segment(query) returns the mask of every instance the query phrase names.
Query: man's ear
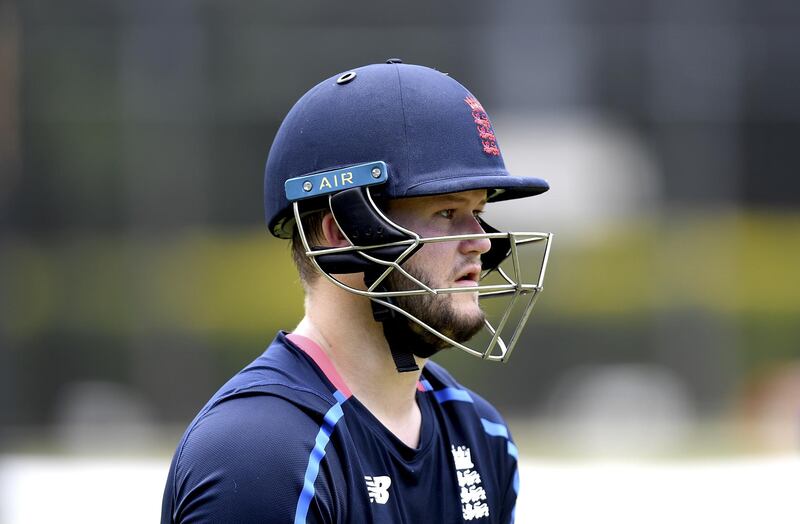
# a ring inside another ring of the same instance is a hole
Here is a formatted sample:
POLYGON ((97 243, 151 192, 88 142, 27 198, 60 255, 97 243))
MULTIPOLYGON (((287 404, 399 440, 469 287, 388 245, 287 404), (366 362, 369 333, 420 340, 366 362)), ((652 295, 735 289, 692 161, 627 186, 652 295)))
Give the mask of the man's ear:
POLYGON ((332 214, 333 213, 326 213, 322 220, 322 233, 324 237, 326 245, 333 247, 347 246, 349 243, 339 228, 332 214))

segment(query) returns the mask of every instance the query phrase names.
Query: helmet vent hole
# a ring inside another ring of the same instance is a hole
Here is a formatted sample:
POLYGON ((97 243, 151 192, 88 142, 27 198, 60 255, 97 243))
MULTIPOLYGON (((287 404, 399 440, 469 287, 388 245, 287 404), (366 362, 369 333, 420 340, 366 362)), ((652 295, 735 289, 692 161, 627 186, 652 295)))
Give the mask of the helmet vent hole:
POLYGON ((337 84, 342 85, 346 84, 350 82, 357 77, 356 73, 352 71, 344 73, 345 74, 340 75, 336 82, 337 84))

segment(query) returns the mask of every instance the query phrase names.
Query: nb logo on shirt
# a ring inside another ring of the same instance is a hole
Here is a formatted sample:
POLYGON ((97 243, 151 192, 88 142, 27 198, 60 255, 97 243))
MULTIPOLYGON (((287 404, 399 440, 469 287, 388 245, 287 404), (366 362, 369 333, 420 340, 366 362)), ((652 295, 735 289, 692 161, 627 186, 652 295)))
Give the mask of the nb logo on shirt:
POLYGON ((389 494, 388 490, 391 485, 391 478, 387 476, 365 476, 366 485, 368 490, 369 498, 371 503, 386 504, 389 498, 389 494))

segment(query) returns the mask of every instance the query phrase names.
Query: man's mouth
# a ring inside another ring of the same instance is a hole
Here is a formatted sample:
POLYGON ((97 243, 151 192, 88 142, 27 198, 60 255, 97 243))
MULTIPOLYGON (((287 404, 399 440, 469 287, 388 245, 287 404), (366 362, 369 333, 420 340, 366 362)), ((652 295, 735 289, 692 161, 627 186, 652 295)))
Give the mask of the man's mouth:
POLYGON ((464 267, 457 275, 455 282, 457 286, 477 286, 480 278, 480 273, 481 269, 480 265, 475 264, 471 264, 464 267))

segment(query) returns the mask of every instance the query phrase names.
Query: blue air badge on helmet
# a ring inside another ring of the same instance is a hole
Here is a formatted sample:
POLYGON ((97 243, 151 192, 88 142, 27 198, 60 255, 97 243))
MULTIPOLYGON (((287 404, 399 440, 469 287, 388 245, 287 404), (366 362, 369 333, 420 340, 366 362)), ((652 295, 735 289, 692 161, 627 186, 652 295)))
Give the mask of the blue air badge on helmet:
POLYGON ((288 179, 285 183, 285 191, 288 201, 295 201, 319 196, 350 188, 374 185, 384 183, 388 178, 386 162, 377 161, 299 177, 288 179))

